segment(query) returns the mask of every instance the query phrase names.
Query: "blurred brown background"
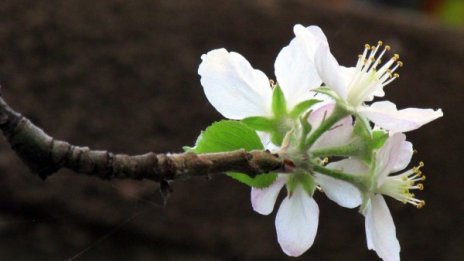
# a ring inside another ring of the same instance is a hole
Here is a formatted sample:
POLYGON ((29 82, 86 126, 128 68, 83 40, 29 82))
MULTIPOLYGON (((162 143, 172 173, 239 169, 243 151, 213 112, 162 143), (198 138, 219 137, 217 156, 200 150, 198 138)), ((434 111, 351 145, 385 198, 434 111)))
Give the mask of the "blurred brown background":
MULTIPOLYGON (((15 108, 57 138, 98 149, 129 153, 180 151, 183 145, 191 145, 201 130, 221 116, 208 103, 202 91, 196 71, 202 54, 214 48, 225 47, 243 54, 253 65, 273 77, 273 63, 278 51, 293 38, 292 27, 295 23, 320 25, 328 36, 333 52, 342 64, 353 65, 364 43, 381 40, 392 45, 394 51, 399 52, 406 66, 400 70, 401 78, 387 88, 388 97, 401 107, 442 107, 446 117, 407 135, 419 152, 414 161, 425 160, 426 190, 418 195, 428 202, 422 211, 388 199, 396 225, 404 260, 463 260, 464 256, 462 149, 463 145, 464 31, 458 26, 447 26, 438 15, 413 12, 384 6, 371 7, 361 4, 349 4, 345 1, 264 1, 153 1, 149 0, 41 1, 12 0, 0 2, 0 78, 5 99, 15 108)), ((219 175, 212 180, 196 179, 177 182, 167 206, 163 208, 157 184, 147 181, 106 181, 62 171, 45 181, 31 174, 11 151, 3 140, 0 144, 0 260, 94 260, 287 260, 277 244, 274 225, 274 213, 267 217, 253 213, 249 201, 249 188, 219 175)), ((301 259, 318 260, 377 260, 376 254, 366 248, 363 217, 354 210, 342 209, 320 194, 316 198, 321 208, 320 225, 315 244, 301 259)))

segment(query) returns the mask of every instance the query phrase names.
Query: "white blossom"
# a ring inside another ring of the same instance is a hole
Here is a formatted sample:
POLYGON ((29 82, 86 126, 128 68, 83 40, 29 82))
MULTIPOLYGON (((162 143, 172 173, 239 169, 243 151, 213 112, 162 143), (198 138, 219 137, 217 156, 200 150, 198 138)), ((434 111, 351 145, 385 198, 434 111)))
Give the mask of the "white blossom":
POLYGON ((414 130, 431 121, 443 116, 442 110, 410 108, 398 110, 395 104, 389 101, 374 102, 370 106, 365 103, 373 100, 375 96, 380 97, 384 97, 384 87, 399 77, 399 73, 394 72, 404 64, 399 59, 399 55, 395 54, 381 67, 382 60, 386 52, 390 50, 390 46, 387 45, 382 48, 383 44, 380 40, 376 46, 365 45, 364 51, 359 57, 356 66, 349 68, 340 66, 330 51, 328 44, 321 44, 315 55, 316 68, 322 81, 338 95, 339 100, 343 102, 348 109, 365 117, 373 122, 377 125, 392 132, 405 132, 414 130))

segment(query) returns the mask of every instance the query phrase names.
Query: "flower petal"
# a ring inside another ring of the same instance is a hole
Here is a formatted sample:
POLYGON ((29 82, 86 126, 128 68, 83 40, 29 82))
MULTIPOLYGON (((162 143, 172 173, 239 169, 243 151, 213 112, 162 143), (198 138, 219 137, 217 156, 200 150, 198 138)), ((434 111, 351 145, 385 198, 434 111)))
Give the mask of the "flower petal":
POLYGON ((272 185, 264 189, 254 188, 254 186, 251 190, 251 201, 253 210, 260 214, 264 215, 268 215, 272 212, 277 198, 279 193, 282 188, 286 183, 288 175, 283 174, 279 174, 276 180, 272 185))
POLYGON ((331 102, 323 104, 321 106, 316 109, 309 115, 308 120, 312 127, 312 129, 315 129, 319 127, 319 126, 326 118, 330 116, 333 111, 335 107, 335 102, 331 102))
POLYGON ((365 225, 368 248, 376 251, 379 257, 380 257, 385 261, 395 261, 400 260, 400 246, 396 236, 396 229, 390 212, 383 197, 380 195, 376 195, 371 200, 370 204, 367 208, 365 225))
POLYGON ((358 112, 362 115, 381 127, 392 132, 405 132, 414 130, 444 115, 441 109, 436 110, 430 109, 406 108, 408 109, 397 110, 396 105, 389 101, 375 102, 370 107, 366 106, 362 106, 358 108, 358 112))
POLYGON ((400 147, 396 152, 398 154, 395 162, 391 170, 392 173, 397 172, 406 168, 409 164, 412 158, 413 152, 413 146, 411 142, 406 141, 402 141, 400 147))
POLYGON ((224 117, 232 119, 240 119, 251 116, 271 116, 271 111, 272 91, 269 84, 269 80, 264 73, 253 68, 245 58, 239 54, 234 52, 229 52, 224 49, 215 49, 202 56, 202 62, 199 67, 198 72, 201 77, 201 83, 209 101, 224 117))
POLYGON ((353 185, 347 182, 340 180, 324 175, 316 173, 315 176, 316 181, 328 198, 335 202, 339 205, 343 207, 350 208, 354 208, 358 206, 362 203, 362 199, 361 192, 353 185))
POLYGON ((341 71, 340 66, 335 58, 331 53, 328 44, 321 44, 316 52, 315 57, 315 62, 317 71, 320 77, 325 84, 326 85, 337 93, 342 99, 346 100, 348 92, 347 87, 345 83, 344 77, 341 71))
MULTIPOLYGON (((398 167, 405 164, 403 160, 407 160, 408 155, 401 155, 406 153, 402 152, 406 137, 403 133, 395 133, 388 138, 383 147, 379 149, 376 153, 376 168, 375 172, 377 176, 377 185, 380 187, 383 183, 385 179, 390 173, 394 172, 395 167, 398 167)), ((412 150, 411 152, 411 158, 412 156, 412 150)), ((406 165, 409 163, 407 161, 406 165)))
POLYGON ((317 231, 319 215, 319 209, 314 199, 307 194, 301 186, 297 186, 291 197, 287 196, 282 202, 277 214, 275 222, 278 241, 284 253, 290 256, 299 256, 309 249, 313 244, 317 231))
MULTIPOLYGON (((313 145, 311 149, 315 149, 332 147, 345 145, 349 142, 352 137, 352 130, 353 128, 351 115, 342 119, 336 123, 332 129, 324 133, 313 145)), ((326 118, 330 116, 336 106, 333 102, 322 106, 310 114, 308 120, 311 125, 313 130, 317 128, 322 122, 326 118)))
MULTIPOLYGON (((299 32, 306 30, 310 32, 319 42, 326 43, 328 42, 326 37, 322 30, 319 26, 314 25, 304 28, 304 26, 299 25, 295 25, 294 30, 297 35, 299 34, 299 32)), ((314 46, 317 47, 314 49, 317 49, 318 46, 314 46)))
POLYGON ((369 167, 361 161, 354 158, 348 158, 338 161, 332 162, 326 165, 327 168, 355 175, 364 175, 368 173, 369 171, 369 167))
POLYGON ((286 98, 288 108, 291 109, 297 104, 305 100, 311 99, 314 94, 309 91, 320 86, 322 82, 317 74, 314 63, 314 54, 321 41, 327 41, 320 28, 313 26, 306 28, 301 25, 295 25, 294 30, 296 37, 291 41, 289 45, 283 48, 278 55, 275 64, 275 74, 278 82, 286 98))

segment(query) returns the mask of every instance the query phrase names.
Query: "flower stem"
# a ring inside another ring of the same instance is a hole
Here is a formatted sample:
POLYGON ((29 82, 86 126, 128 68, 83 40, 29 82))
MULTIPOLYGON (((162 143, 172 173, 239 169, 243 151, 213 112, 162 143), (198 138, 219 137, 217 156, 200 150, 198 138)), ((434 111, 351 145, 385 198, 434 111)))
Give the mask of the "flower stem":
POLYGON ((333 178, 343 180, 352 184, 356 186, 360 189, 365 187, 366 186, 366 182, 364 181, 364 177, 354 174, 345 173, 340 171, 335 170, 324 167, 318 164, 314 164, 313 166, 313 170, 318 173, 329 176, 333 178))
POLYGON ((307 148, 310 148, 321 135, 327 131, 336 123, 341 119, 349 114, 346 110, 338 105, 337 104, 334 110, 331 115, 320 124, 318 128, 314 130, 314 131, 306 140, 305 144, 307 148))
POLYGON ((365 146, 361 140, 359 139, 355 139, 350 143, 345 145, 334 147, 323 148, 319 149, 311 150, 311 154, 313 157, 317 157, 321 158, 324 157, 337 156, 344 157, 361 155, 364 151, 365 150, 365 146))

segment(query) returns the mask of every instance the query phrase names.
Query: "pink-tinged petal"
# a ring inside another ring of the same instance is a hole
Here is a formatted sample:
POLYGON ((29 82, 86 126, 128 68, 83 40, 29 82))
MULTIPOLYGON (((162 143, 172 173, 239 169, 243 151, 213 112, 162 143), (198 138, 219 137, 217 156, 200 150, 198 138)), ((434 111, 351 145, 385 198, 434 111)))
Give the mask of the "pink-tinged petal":
POLYGON ((279 174, 276 180, 272 185, 264 189, 254 188, 254 186, 251 190, 251 203, 254 211, 258 213, 263 215, 267 215, 272 212, 277 198, 281 189, 286 183, 288 175, 284 174, 279 174))
POLYGON ((395 167, 400 166, 408 155, 401 155, 405 141, 406 137, 403 133, 395 133, 388 138, 383 147, 379 149, 376 153, 376 170, 375 170, 377 177, 377 185, 380 187, 383 183, 385 179, 390 173, 394 172, 395 167), (403 156, 405 158, 399 158, 403 156))
POLYGON ((369 167, 361 161, 354 158, 349 158, 338 161, 332 162, 326 165, 327 168, 350 174, 352 174, 358 176, 367 175, 369 171, 369 167))
POLYGON ((330 116, 333 111, 335 107, 335 102, 327 102, 329 103, 325 103, 321 104, 321 103, 315 105, 321 105, 311 113, 308 118, 308 121, 311 125, 313 130, 314 129, 318 128, 321 123, 328 117, 330 116))
POLYGON ((314 62, 314 54, 321 41, 320 36, 312 33, 313 30, 317 34, 319 33, 317 29, 312 28, 311 30, 307 29, 300 25, 296 25, 294 29, 296 37, 291 41, 289 45, 283 48, 278 55, 275 64, 275 74, 278 82, 287 100, 287 105, 290 110, 297 104, 305 100, 311 99, 314 94, 309 91, 320 86, 322 82, 317 74, 314 62))
POLYGON ((340 146, 348 144, 351 140, 353 136, 353 129, 352 120, 351 116, 348 116, 339 121, 328 131, 323 134, 314 144, 311 148, 316 149, 334 147, 340 146))
POLYGON ((199 67, 198 72, 201 77, 201 82, 208 100, 224 117, 232 119, 240 119, 251 116, 271 116, 271 111, 272 91, 270 87, 269 80, 264 73, 253 68, 247 60, 239 54, 234 52, 229 52, 224 49, 215 49, 202 56, 202 61, 199 67))
POLYGON ((395 261, 400 260, 400 246, 396 236, 396 229, 390 212, 383 197, 380 195, 375 195, 371 200, 370 204, 367 208, 366 213, 366 220, 365 225, 368 248, 375 250, 379 257, 380 257, 385 261, 395 261))
POLYGON ((417 129, 423 125, 443 116, 443 113, 441 109, 436 110, 430 109, 406 108, 408 109, 397 110, 396 105, 388 101, 383 101, 374 103, 370 106, 362 106, 357 109, 359 113, 381 127, 392 132, 405 132, 417 129))
POLYGON ((275 222, 278 241, 285 254, 296 257, 301 255, 311 247, 314 241, 317 231, 319 215, 319 209, 317 204, 314 199, 307 194, 301 186, 297 186, 291 197, 287 196, 281 204, 277 214, 275 222))
POLYGON ((316 52, 315 57, 315 62, 317 71, 320 77, 325 84, 338 94, 341 98, 345 100, 347 99, 348 91, 343 78, 340 66, 335 58, 331 53, 328 44, 321 44, 316 52))
MULTIPOLYGON (((315 142, 311 148, 313 149, 325 148, 339 146, 347 144, 352 137, 352 128, 353 130, 352 120, 351 116, 344 118, 335 124, 333 128, 325 133, 315 142)), ((319 126, 326 118, 330 116, 333 111, 335 107, 335 103, 331 102, 323 105, 318 108, 311 113, 308 118, 308 121, 311 125, 313 130, 319 127, 319 126)))
POLYGON ((316 173, 315 176, 316 181, 328 198, 335 202, 339 205, 343 207, 350 208, 354 208, 358 206, 362 203, 362 199, 361 192, 353 185, 347 182, 340 180, 324 175, 316 173))

